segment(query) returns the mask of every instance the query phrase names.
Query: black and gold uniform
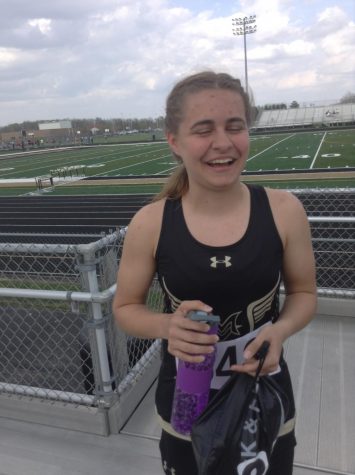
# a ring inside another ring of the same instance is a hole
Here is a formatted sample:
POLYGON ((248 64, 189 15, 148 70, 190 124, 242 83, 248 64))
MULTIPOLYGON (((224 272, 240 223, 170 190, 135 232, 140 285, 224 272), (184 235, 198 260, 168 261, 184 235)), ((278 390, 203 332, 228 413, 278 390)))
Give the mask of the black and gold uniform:
MULTIPOLYGON (((263 187, 248 185, 251 204, 249 222, 244 236, 237 242, 227 246, 217 247, 209 246, 199 242, 190 234, 184 218, 181 200, 166 200, 161 231, 156 255, 157 269, 160 284, 164 292, 167 313, 174 312, 182 300, 200 300, 213 308, 213 313, 220 316, 219 338, 211 395, 222 386, 230 374, 229 367, 240 361, 244 348, 237 345, 247 335, 252 333, 262 326, 277 321, 279 314, 279 296, 283 251, 282 243, 275 224, 267 195, 263 187)), ((180 475, 196 474, 196 469, 188 469, 188 464, 193 464, 191 444, 188 439, 174 432, 169 423, 170 421, 176 373, 176 360, 167 350, 167 342, 163 340, 163 354, 156 395, 156 407, 163 429, 161 448, 165 472, 180 475), (174 437, 174 447, 181 446, 182 453, 175 447, 175 454, 169 454, 169 440, 174 437), (185 456, 186 464, 181 465, 185 456), (190 450, 191 454, 187 455, 186 450, 190 450)), ((279 372, 274 375, 287 393, 293 405, 293 397, 291 383, 286 363, 281 359, 279 372)), ((279 439, 289 438, 289 446, 293 449, 295 443, 293 430, 294 420, 294 406, 284 431, 290 435, 279 439)), ((280 471, 285 475, 292 472, 280 471)))

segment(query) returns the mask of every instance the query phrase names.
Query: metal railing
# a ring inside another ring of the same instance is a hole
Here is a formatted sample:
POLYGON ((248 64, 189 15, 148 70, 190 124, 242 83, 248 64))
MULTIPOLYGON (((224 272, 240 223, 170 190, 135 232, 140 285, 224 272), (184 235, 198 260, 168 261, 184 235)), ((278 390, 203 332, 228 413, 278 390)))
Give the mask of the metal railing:
MULTIPOLYGON (((82 405, 99 406, 111 406, 119 395, 118 388, 154 341, 127 337, 114 323, 111 311, 112 300, 116 287, 115 282, 124 234, 117 232, 90 244, 71 245, 49 244, 0 244, 0 330, 2 337, 0 341, 0 393, 15 394, 82 405)), ((162 308, 162 297, 155 280, 148 297, 148 304, 155 308, 162 308)))
MULTIPOLYGON (((0 243, 0 395, 14 396, 51 402, 61 402, 72 407, 94 407, 108 410, 120 402, 120 398, 134 386, 160 353, 160 342, 130 337, 123 333, 114 322, 111 309, 112 300, 116 287, 116 275, 124 238, 124 228, 91 243, 78 244, 0 243)), ((355 216, 312 216, 311 212, 310 221, 317 268, 318 293, 322 296, 346 299, 355 299, 355 216)), ((154 280, 148 296, 148 305, 155 309, 163 310, 163 298, 158 282, 154 280)))

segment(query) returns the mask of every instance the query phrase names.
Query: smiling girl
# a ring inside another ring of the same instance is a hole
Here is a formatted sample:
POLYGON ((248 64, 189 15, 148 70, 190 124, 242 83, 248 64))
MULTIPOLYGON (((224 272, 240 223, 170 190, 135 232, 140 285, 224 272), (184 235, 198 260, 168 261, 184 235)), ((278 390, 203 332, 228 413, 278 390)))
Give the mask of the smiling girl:
POLYGON ((179 475, 198 475, 190 439, 176 433, 170 425, 170 420, 176 373, 175 357, 192 362, 201 362, 217 343, 216 368, 211 387, 211 396, 218 390, 233 371, 255 373, 258 363, 254 356, 264 340, 271 344, 263 368, 263 374, 272 373, 290 398, 291 411, 275 445, 267 475, 291 475, 295 442, 294 429, 294 408, 291 382, 282 349, 285 340, 306 325, 314 315, 316 302, 315 268, 308 221, 302 205, 291 193, 243 184, 240 178, 247 161, 249 149, 250 103, 239 81, 227 74, 207 71, 187 77, 175 85, 167 99, 166 114, 166 136, 171 150, 177 161, 177 167, 164 188, 152 203, 142 208, 132 220, 128 228, 118 274, 117 287, 113 308, 117 322, 124 331, 137 337, 162 339, 163 354, 156 395, 156 406, 162 429, 160 447, 164 472, 179 475), (152 279, 157 272, 165 298, 165 313, 159 313, 147 308, 145 303, 152 279), (212 312, 221 317, 218 336, 208 334, 208 324, 189 320, 186 315, 191 309, 212 312), (281 280, 284 284, 286 296, 283 306, 279 310, 279 291, 281 280), (240 357, 239 345, 249 336, 254 339, 240 357))

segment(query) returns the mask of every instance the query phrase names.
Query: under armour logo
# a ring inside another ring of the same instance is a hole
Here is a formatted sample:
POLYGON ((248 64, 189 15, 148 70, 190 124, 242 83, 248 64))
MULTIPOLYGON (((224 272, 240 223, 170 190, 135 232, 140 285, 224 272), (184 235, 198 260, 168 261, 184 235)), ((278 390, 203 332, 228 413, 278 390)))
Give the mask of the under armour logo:
POLYGON ((224 260, 218 260, 217 257, 212 257, 210 258, 211 262, 210 267, 217 268, 217 265, 220 264, 224 264, 226 268, 232 266, 231 262, 231 256, 225 256, 224 260))

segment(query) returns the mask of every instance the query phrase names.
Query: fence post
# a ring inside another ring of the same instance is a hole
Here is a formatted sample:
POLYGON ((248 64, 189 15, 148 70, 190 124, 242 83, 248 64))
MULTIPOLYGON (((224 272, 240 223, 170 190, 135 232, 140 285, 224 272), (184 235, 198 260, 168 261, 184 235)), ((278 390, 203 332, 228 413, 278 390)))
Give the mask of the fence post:
MULTIPOLYGON (((102 303, 90 302, 88 307, 91 320, 87 326, 92 329, 89 333, 90 348, 92 357, 93 370, 95 381, 95 392, 103 398, 104 405, 110 406, 112 402, 113 393, 107 341, 106 336, 106 331, 107 320, 103 315, 102 303)), ((97 262, 94 246, 88 245, 80 245, 77 247, 78 253, 78 257, 81 261, 78 265, 82 278, 84 289, 92 293, 100 292, 96 268, 97 262)))

